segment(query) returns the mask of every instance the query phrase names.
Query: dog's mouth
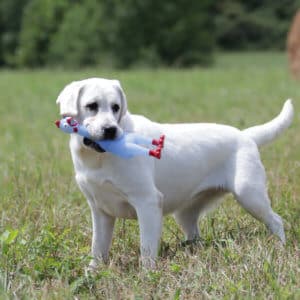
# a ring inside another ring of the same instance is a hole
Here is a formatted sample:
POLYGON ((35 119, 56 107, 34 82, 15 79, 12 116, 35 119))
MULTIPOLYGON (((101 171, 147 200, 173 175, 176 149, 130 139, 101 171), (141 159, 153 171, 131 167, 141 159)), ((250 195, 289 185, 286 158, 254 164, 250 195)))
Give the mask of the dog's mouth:
POLYGON ((85 146, 89 147, 94 150, 100 153, 106 152, 103 148, 93 141, 85 137, 84 136, 83 142, 85 146))

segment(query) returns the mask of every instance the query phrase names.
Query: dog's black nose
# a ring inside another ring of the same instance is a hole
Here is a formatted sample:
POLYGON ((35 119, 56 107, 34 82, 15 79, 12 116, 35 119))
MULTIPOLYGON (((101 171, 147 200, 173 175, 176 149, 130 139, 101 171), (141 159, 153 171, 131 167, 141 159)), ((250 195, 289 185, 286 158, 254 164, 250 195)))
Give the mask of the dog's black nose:
POLYGON ((104 128, 104 139, 112 140, 115 139, 117 132, 117 127, 113 126, 109 127, 104 128))

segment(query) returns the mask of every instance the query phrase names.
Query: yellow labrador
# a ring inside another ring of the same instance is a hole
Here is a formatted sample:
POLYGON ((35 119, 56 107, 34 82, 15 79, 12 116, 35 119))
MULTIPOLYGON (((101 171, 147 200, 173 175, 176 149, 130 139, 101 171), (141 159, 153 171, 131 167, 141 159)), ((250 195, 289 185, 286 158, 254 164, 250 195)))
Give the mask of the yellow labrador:
POLYGON ((137 157, 130 159, 121 159, 109 153, 103 153, 96 144, 75 134, 71 134, 70 147, 78 185, 85 196, 91 209, 93 225, 92 252, 93 258, 89 266, 94 267, 101 261, 107 261, 114 226, 115 218, 137 218, 139 223, 142 264, 146 267, 152 267, 155 263, 161 235, 163 215, 172 214, 184 231, 187 241, 199 237, 198 218, 208 205, 214 202, 217 196, 227 193, 232 193, 239 204, 254 217, 264 223, 272 233, 276 235, 285 243, 285 235, 281 218, 272 210, 267 192, 265 171, 260 158, 258 147, 273 140, 289 126, 293 117, 293 106, 290 100, 286 101, 280 114, 271 121, 263 125, 252 127, 242 131, 230 126, 204 123, 190 124, 161 124, 153 122, 142 116, 130 114, 127 109, 126 98, 118 80, 92 78, 68 84, 59 95, 57 101, 62 116, 72 116, 86 126, 93 139, 115 139, 125 131, 138 133, 153 138, 165 133, 166 141, 161 160, 145 157, 137 157))

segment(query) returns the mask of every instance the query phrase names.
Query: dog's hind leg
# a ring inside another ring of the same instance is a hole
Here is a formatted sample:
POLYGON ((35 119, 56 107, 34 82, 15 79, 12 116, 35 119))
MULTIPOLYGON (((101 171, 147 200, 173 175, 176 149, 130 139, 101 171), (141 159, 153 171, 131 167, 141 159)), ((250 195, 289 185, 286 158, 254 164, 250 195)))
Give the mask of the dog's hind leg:
POLYGON ((254 217, 265 224, 272 234, 277 235, 284 245, 285 242, 285 236, 283 227, 283 223, 281 217, 273 211, 271 207, 269 198, 266 191, 261 188, 254 186, 249 185, 242 188, 242 191, 236 194, 235 196, 239 204, 248 212, 254 217))
POLYGON ((269 198, 267 192, 265 176, 265 171, 259 157, 256 156, 254 160, 253 157, 243 157, 243 161, 237 161, 237 170, 235 170, 235 175, 233 187, 233 193, 236 199, 241 206, 254 217, 265 224, 272 234, 278 236, 283 244, 285 244, 285 237, 282 218, 272 210, 269 198))
POLYGON ((185 235, 186 241, 192 241, 200 238, 199 228, 198 224, 199 216, 217 204, 225 192, 224 191, 211 189, 211 190, 204 191, 200 193, 195 196, 195 200, 193 200, 191 205, 181 210, 175 212, 174 215, 176 221, 181 227, 185 235))
POLYGON ((199 208, 192 206, 190 207, 176 212, 174 215, 176 221, 181 227, 184 233, 186 241, 191 241, 196 239, 200 237, 198 223, 199 216, 200 212, 199 208))

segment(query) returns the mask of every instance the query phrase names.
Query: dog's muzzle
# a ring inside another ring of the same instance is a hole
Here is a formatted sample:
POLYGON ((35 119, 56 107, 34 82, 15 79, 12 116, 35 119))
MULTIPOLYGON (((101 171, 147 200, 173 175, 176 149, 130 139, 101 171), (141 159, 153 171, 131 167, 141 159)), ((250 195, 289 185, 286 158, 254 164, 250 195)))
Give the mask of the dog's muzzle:
POLYGON ((98 144, 91 140, 85 137, 84 136, 83 142, 85 146, 89 147, 94 150, 100 153, 107 152, 102 148, 98 145, 98 144))

